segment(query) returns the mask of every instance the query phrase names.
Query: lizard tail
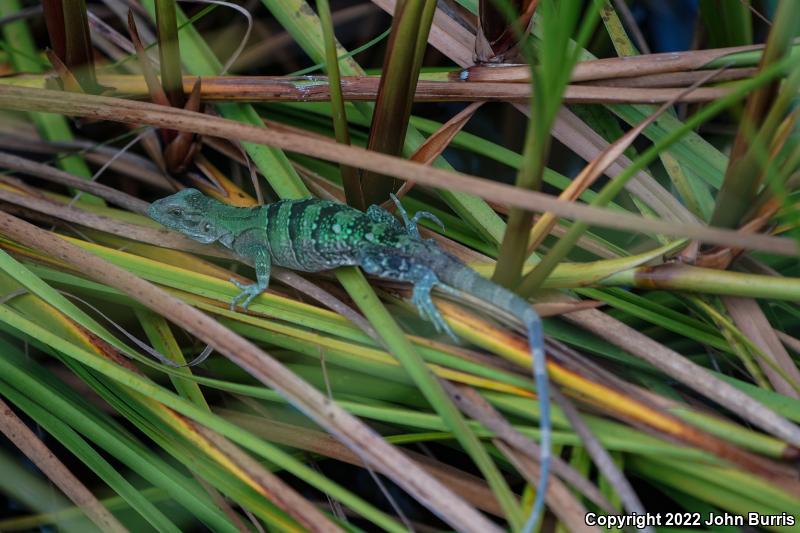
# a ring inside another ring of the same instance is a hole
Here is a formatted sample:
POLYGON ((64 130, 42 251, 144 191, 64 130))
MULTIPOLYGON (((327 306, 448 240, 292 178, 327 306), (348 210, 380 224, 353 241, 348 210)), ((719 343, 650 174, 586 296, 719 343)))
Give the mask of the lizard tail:
POLYGON ((536 497, 531 514, 522 529, 522 533, 530 533, 537 523, 543 512, 549 477, 551 445, 551 429, 549 391, 549 386, 544 348, 543 329, 541 319, 529 302, 510 291, 490 281, 459 261, 455 259, 437 273, 440 281, 454 288, 472 295, 501 309, 518 318, 526 328, 528 336, 533 365, 533 374, 540 406, 540 478, 538 483, 536 497))

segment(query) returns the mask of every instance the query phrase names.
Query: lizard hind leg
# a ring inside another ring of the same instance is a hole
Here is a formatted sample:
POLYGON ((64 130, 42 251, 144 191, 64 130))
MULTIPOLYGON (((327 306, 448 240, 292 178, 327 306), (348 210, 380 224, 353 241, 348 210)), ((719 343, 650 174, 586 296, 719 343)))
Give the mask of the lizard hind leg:
POLYGON ((438 279, 433 271, 427 270, 421 277, 414 282, 412 294, 412 302, 417 308, 422 318, 431 322, 435 328, 437 332, 445 333, 456 342, 458 342, 458 338, 447 323, 434 303, 431 296, 431 292, 434 286, 438 286, 446 287, 438 279))
POLYGON ((432 300, 431 293, 434 286, 438 286, 446 290, 453 290, 440 281, 433 270, 419 264, 411 258, 398 253, 394 250, 386 250, 375 247, 363 251, 357 262, 365 272, 382 278, 413 283, 412 301, 422 318, 430 321, 438 332, 444 332, 454 340, 458 341, 457 337, 444 319, 432 300))

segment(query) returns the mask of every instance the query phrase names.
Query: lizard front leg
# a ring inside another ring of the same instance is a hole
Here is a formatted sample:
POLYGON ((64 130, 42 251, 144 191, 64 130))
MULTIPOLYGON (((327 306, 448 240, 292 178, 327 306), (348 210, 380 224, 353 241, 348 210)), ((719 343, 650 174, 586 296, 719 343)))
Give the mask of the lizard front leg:
POLYGON ((234 311, 238 302, 244 299, 241 305, 245 310, 254 298, 266 290, 267 290, 271 271, 271 260, 268 252, 266 246, 253 245, 251 250, 244 251, 239 253, 243 256, 252 260, 256 272, 257 282, 253 284, 244 284, 232 278, 230 281, 242 291, 231 300, 230 309, 234 311))

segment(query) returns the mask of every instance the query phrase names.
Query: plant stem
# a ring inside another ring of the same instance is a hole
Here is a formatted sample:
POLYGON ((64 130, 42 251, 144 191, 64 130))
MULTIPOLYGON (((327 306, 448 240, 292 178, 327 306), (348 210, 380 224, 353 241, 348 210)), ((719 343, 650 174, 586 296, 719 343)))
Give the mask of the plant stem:
MULTIPOLYGON (((325 43, 325 50, 326 68, 329 79, 330 98, 335 137, 338 142, 346 145, 350 145, 350 139, 347 119, 342 91, 335 36, 330 7, 328 0, 316 0, 325 43)), ((362 209, 366 207, 357 170, 348 165, 340 165, 343 186, 347 203, 362 209)))
POLYGON ((158 35, 162 86, 171 104, 175 107, 183 107, 185 102, 181 66, 181 62, 177 28, 177 14, 174 0, 155 0, 155 10, 158 35))

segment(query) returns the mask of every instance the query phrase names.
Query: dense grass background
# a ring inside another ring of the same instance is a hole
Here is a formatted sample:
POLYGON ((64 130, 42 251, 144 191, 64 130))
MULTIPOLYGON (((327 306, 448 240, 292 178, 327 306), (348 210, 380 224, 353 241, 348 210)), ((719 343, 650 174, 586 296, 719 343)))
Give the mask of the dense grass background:
MULTIPOLYGON (((674 512, 778 516, 758 529, 795 532, 800 504, 797 462, 800 457, 800 270, 798 266, 798 116, 800 4, 791 1, 440 1, 317 2, 270 0, 225 3, 160 1, 0 1, 0 425, 0 530, 143 531, 521 530, 528 516, 538 476, 539 411, 526 341, 515 324, 478 301, 436 298, 462 344, 438 335, 410 308, 408 287, 366 278, 355 268, 311 276, 276 271, 270 291, 256 298, 247 313, 227 308, 236 291, 229 278, 252 279, 253 271, 219 248, 199 245, 167 232, 143 215, 148 202, 190 185, 238 206, 311 195, 365 207, 398 190, 408 211, 429 210, 446 223, 423 231, 484 274, 530 298, 544 319, 553 393, 556 466, 540 531, 598 531, 584 522, 584 515, 674 512)), ((740 531, 743 527, 661 522, 655 531, 740 531)))

